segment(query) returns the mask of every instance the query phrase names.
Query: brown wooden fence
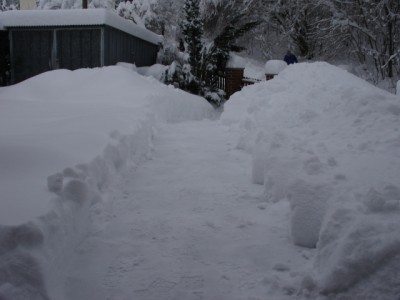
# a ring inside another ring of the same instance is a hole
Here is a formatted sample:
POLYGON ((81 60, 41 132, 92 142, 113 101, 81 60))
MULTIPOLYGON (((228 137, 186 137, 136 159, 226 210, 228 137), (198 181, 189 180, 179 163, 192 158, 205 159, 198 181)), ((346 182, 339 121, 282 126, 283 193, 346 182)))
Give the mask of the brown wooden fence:
POLYGON ((253 78, 245 77, 242 80, 242 84, 243 88, 245 86, 252 85, 256 83, 260 82, 263 80, 253 78))
POLYGON ((225 72, 221 72, 218 74, 217 81, 217 88, 222 89, 220 90, 226 91, 226 74, 225 72))
POLYGON ((245 86, 251 85, 258 82, 263 80, 245 77, 244 76, 244 69, 240 68, 228 68, 218 76, 218 88, 224 90, 226 94, 226 99, 229 99, 232 94, 241 90, 245 86))

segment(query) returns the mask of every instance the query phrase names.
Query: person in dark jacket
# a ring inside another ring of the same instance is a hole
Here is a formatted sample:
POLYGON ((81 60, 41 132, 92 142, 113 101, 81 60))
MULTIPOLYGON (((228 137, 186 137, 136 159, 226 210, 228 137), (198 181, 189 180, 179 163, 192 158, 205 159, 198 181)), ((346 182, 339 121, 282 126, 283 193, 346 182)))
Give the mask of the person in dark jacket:
POLYGON ((298 63, 298 61, 295 55, 289 50, 288 50, 283 60, 289 65, 291 64, 298 63))

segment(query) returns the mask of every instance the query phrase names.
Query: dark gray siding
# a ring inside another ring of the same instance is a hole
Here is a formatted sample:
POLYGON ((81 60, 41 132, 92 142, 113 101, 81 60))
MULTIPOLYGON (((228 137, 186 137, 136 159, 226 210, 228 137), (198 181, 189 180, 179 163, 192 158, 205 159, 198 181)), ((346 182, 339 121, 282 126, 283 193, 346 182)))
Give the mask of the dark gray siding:
POLYGON ((57 37, 57 56, 59 63, 59 67, 61 68, 73 70, 80 68, 86 68, 101 67, 101 28, 89 29, 83 29, 79 28, 77 29, 59 29, 56 31, 57 37))
POLYGON ((6 31, 1 31, 0 29, 0 86, 4 86, 8 84, 9 78, 8 79, 9 67, 9 47, 8 32, 6 31))
POLYGON ((80 27, 76 26, 68 27, 61 27, 19 28, 10 28, 11 44, 10 42, 11 64, 11 83, 17 83, 31 77, 46 71, 58 68, 73 70, 80 68, 90 68, 113 65, 119 62, 123 62, 134 63, 138 66, 149 66, 155 63, 158 50, 158 46, 111 27, 98 25, 100 26, 80 27))
POLYGON ((113 65, 119 62, 135 63, 137 67, 153 65, 156 61, 158 46, 138 38, 116 29, 106 26, 104 30, 104 65, 113 65))
POLYGON ((50 70, 51 50, 53 37, 52 30, 13 30, 11 36, 11 82, 16 83, 46 71, 50 70))

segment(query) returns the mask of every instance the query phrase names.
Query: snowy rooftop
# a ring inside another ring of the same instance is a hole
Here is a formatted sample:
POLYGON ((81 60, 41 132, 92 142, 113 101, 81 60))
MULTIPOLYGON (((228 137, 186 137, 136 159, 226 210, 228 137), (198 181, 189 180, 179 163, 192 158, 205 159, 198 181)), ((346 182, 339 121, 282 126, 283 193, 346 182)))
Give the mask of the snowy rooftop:
POLYGON ((227 63, 227 68, 245 68, 247 61, 247 59, 235 53, 231 52, 230 55, 229 59, 227 63))
POLYGON ((119 16, 114 12, 104 9, 69 9, 67 10, 13 10, 0 13, 0 30, 5 28, 14 27, 31 27, 54 26, 72 26, 103 25, 107 25, 118 29, 154 44, 158 44, 162 41, 162 37, 119 16))
POLYGON ((277 75, 287 67, 287 63, 285 61, 279 60, 269 60, 265 65, 265 72, 266 74, 270 74, 277 75))

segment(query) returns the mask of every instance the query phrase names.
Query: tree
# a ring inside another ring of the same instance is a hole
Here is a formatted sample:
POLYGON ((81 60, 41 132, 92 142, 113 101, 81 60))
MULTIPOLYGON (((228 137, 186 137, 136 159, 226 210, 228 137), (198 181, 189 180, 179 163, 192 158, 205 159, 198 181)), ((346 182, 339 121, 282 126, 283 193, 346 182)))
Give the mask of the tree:
POLYGON ((0 11, 15 10, 19 9, 19 1, 12 0, 10 1, 4 0, 0 0, 0 11))
POLYGON ((337 0, 335 1, 320 1, 320 5, 324 6, 330 14, 330 18, 320 30, 326 33, 331 32, 324 38, 329 37, 333 43, 346 45, 348 52, 357 58, 361 64, 365 64, 370 66, 374 66, 376 75, 375 82, 377 82, 379 77, 382 79, 391 78, 396 74, 395 70, 397 66, 397 75, 400 76, 400 51, 398 50, 400 46, 400 2, 396 0, 347 1, 345 0, 337 0))
POLYGON ((291 44, 297 48, 301 56, 306 57, 313 57, 315 49, 316 41, 313 37, 315 28, 314 24, 315 20, 318 15, 314 1, 310 0, 281 0, 277 1, 268 1, 265 3, 261 4, 261 10, 264 14, 264 22, 275 31, 280 39, 286 39, 291 44))
POLYGON ((230 51, 239 52, 245 49, 244 47, 236 44, 237 40, 261 23, 258 21, 251 21, 243 22, 244 14, 237 14, 222 30, 220 34, 215 38, 208 50, 205 57, 205 67, 206 77, 210 85, 215 86, 215 81, 219 71, 224 70, 229 59, 230 51))
POLYGON ((232 2, 221 0, 213 9, 213 16, 210 16, 210 3, 198 0, 186 0, 183 8, 184 14, 184 18, 182 22, 182 31, 186 45, 186 51, 188 56, 187 65, 180 68, 185 75, 180 77, 187 81, 180 85, 186 89, 194 93, 204 96, 211 102, 218 105, 222 102, 223 92, 219 89, 217 84, 219 72, 224 71, 228 60, 230 51, 239 51, 245 49, 237 44, 237 40, 259 24, 259 22, 247 19, 248 15, 244 12, 239 13, 233 10, 232 2), (219 25, 208 31, 206 36, 203 29, 204 23, 201 15, 201 11, 206 14, 209 22, 211 17, 219 25))
POLYGON ((184 18, 182 22, 182 32, 184 36, 184 39, 187 45, 187 51, 189 55, 188 63, 190 64, 192 74, 201 81, 201 64, 203 44, 202 45, 203 31, 203 23, 200 14, 200 0, 186 0, 183 8, 184 10, 184 18))
POLYGON ((146 27, 145 26, 141 18, 138 16, 137 11, 137 7, 134 2, 127 1, 125 2, 120 2, 118 5, 116 10, 119 16, 132 21, 136 24, 142 27, 146 27))

